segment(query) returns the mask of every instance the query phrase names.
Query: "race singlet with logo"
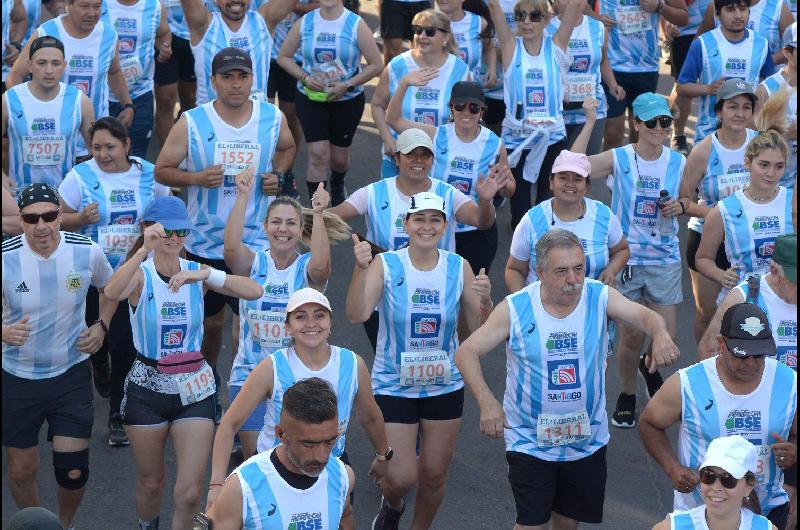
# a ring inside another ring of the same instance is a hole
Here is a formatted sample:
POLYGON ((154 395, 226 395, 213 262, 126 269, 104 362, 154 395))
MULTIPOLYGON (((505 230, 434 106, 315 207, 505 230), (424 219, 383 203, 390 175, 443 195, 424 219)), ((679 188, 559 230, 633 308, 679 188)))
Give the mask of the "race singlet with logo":
POLYGON ((599 14, 607 16, 617 21, 609 32, 608 59, 613 70, 623 72, 658 72, 661 53, 659 42, 659 13, 647 13, 640 4, 639 0, 601 0, 599 7, 599 14))
POLYGON ((263 174, 271 170, 272 159, 278 142, 282 117, 282 113, 272 104, 265 102, 253 102, 251 119, 241 128, 234 128, 221 119, 210 102, 185 112, 188 131, 188 148, 187 167, 189 171, 199 171, 215 164, 222 164, 225 175, 221 186, 211 189, 200 186, 188 186, 187 208, 190 218, 196 227, 185 240, 186 248, 194 254, 213 259, 222 259, 224 226, 235 201, 237 191, 234 175, 249 166, 253 167, 256 179, 246 210, 243 240, 254 252, 266 247, 268 243, 262 226, 270 198, 262 192, 261 179, 263 174))
MULTIPOLYGON (((738 149, 728 149, 721 144, 715 134, 712 135, 712 144, 704 176, 699 187, 699 203, 711 208, 716 205, 718 201, 725 198, 746 185, 750 180, 749 172, 744 163, 744 155, 748 144, 759 132, 747 128, 746 139, 738 149)), ((691 229, 699 233, 703 232, 704 219, 692 217, 687 226, 691 229)))
MULTIPOLYGON (((119 49, 120 65, 128 87, 131 98, 136 98, 153 90, 153 82, 155 67, 155 55, 153 51, 158 27, 160 23, 161 15, 160 2, 156 0, 141 0, 132 5, 125 5, 116 0, 107 0, 107 7, 111 24, 117 32, 119 39, 119 49)), ((112 92, 109 97, 111 101, 119 101, 112 92)))
MULTIPOLYGON (((478 199, 477 190, 477 180, 483 176, 488 175, 490 167, 494 165, 497 161, 502 143, 499 137, 486 127, 481 127, 477 137, 467 144, 457 137, 453 122, 438 127, 434 140, 434 148, 435 152, 434 163, 430 173, 431 177, 444 181, 471 198, 477 203, 478 199)), ((475 231, 475 227, 458 223, 455 232, 475 231)))
POLYGON ((239 303, 240 327, 238 351, 231 369, 230 384, 242 385, 255 366, 273 352, 291 346, 291 337, 285 327, 286 307, 289 298, 295 291, 308 286, 307 269, 311 254, 307 253, 298 256, 290 266, 282 270, 278 270, 269 251, 262 250, 255 254, 249 277, 263 286, 262 298, 252 301, 240 299, 239 303))
POLYGON ((509 367, 503 406, 510 429, 505 429, 506 450, 524 453, 548 461, 569 461, 585 458, 608 443, 609 436, 605 403, 606 316, 608 289, 602 282, 586 279, 579 304, 568 317, 561 319, 553 318, 543 307, 540 300, 540 282, 535 283, 506 298, 509 308, 510 325, 507 351, 509 367))
MULTIPOLYGON (((734 44, 728 41, 724 36, 721 29, 717 28, 700 36, 703 59, 703 67, 700 75, 699 84, 711 84, 720 79, 739 79, 754 86, 758 84, 760 73, 769 52, 769 46, 765 38, 747 29, 747 36, 742 40, 734 44)), ((714 131, 718 120, 714 108, 716 101, 716 96, 701 96, 700 101, 700 111, 698 116, 695 143, 714 131)))
POLYGON ((17 189, 22 189, 32 183, 47 183, 57 188, 64 177, 73 167, 81 123, 81 99, 79 90, 72 86, 60 83, 58 96, 49 101, 40 101, 30 91, 28 82, 10 88, 5 94, 7 108, 9 145, 9 166, 10 176, 17 189))
POLYGON ((259 101, 266 101, 267 81, 269 73, 271 52, 273 41, 264 19, 258 12, 248 11, 238 31, 233 32, 218 12, 211 13, 211 20, 205 34, 198 44, 190 46, 195 60, 194 65, 197 82, 197 91, 196 98, 198 106, 211 101, 217 97, 211 82, 211 66, 214 56, 221 50, 227 47, 235 47, 248 53, 252 59, 253 71, 251 97, 259 101))
POLYGON ((328 382, 336 392, 338 408, 338 427, 339 437, 332 451, 332 457, 339 457, 344 453, 346 441, 346 433, 358 388, 358 365, 355 353, 347 349, 331 345, 330 350, 331 355, 327 364, 321 370, 312 370, 305 366, 292 348, 278 350, 270 355, 274 373, 272 397, 267 401, 263 427, 259 434, 257 446, 258 452, 266 451, 281 443, 275 434, 275 427, 279 423, 285 392, 298 381, 314 377, 320 378, 328 382))
POLYGON ((233 471, 242 485, 242 527, 265 530, 308 529, 333 529, 338 528, 348 498, 349 478, 344 464, 337 458, 329 458, 325 468, 311 487, 301 490, 289 486, 276 470, 271 460, 272 450, 257 454, 233 471))
POLYGON ((383 264, 383 298, 378 308, 380 323, 376 353, 372 374, 372 385, 374 394, 413 398, 437 396, 463 388, 463 381, 453 361, 453 357, 458 346, 457 326, 463 282, 464 259, 456 254, 440 250, 438 263, 432 271, 418 271, 413 265, 406 249, 379 254, 383 264))
MULTIPOLYGON (((681 464, 695 470, 703 461, 709 443, 716 438, 738 434, 749 440, 758 450, 757 486, 756 490, 764 513, 789 501, 783 486, 783 471, 776 463, 769 445, 775 442, 772 432, 787 438, 794 419, 797 403, 797 375, 790 368, 770 357, 766 358, 760 384, 753 392, 745 395, 735 395, 724 387, 717 372, 717 358, 714 357, 680 370, 682 409, 682 420, 680 429, 678 454, 681 464)), ((698 488, 689 494, 674 492, 674 508, 682 511, 703 504, 698 488)))
POLYGON ((467 64, 472 75, 472 80, 482 84, 482 78, 480 72, 483 48, 481 36, 481 17, 469 11, 464 11, 464 17, 458 21, 451 21, 451 30, 459 50, 459 57, 467 64))
MULTIPOLYGON (((302 54, 303 70, 323 81, 329 86, 348 80, 360 71, 361 52, 358 43, 357 29, 361 18, 346 8, 336 20, 326 20, 320 14, 319 8, 302 16, 300 48, 302 54)), ((352 99, 363 92, 363 86, 358 86, 351 92, 346 92, 339 100, 352 99)), ((297 83, 298 90, 302 90, 302 83, 297 83)))
MULTIPOLYGON (((773 290, 767 281, 767 275, 762 275, 760 279, 760 285, 758 297, 755 303, 767 314, 773 337, 776 343, 777 351, 776 359, 797 372, 797 304, 790 304, 781 299, 773 290)), ((748 282, 743 282, 737 286, 746 301, 749 296, 748 282)))
POLYGON ((767 204, 757 204, 745 196, 743 190, 739 190, 717 204, 722 218, 725 236, 725 247, 728 260, 739 272, 740 280, 744 280, 752 274, 767 274, 771 262, 777 236, 794 231, 792 219, 792 201, 793 191, 780 186, 777 196, 767 204))
POLYGON ((681 176, 685 167, 686 159, 683 155, 663 146, 661 157, 653 161, 646 161, 635 153, 633 145, 613 149, 614 161, 613 173, 608 180, 608 185, 612 192, 611 210, 619 217, 623 232, 629 244, 631 254, 628 265, 659 265, 680 262, 680 250, 678 238, 678 219, 663 220, 658 203, 660 190, 667 190, 670 197, 678 197, 681 176), (662 231, 661 227, 668 225, 671 229, 662 231))

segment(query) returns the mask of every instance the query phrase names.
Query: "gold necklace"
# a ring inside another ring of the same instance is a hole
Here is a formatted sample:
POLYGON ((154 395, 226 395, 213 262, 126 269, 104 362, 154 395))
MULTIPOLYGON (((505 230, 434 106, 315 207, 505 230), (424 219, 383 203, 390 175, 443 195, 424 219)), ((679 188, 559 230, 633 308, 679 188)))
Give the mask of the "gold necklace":
POLYGON ((765 197, 760 197, 753 195, 750 189, 749 185, 744 188, 745 194, 746 192, 750 199, 756 202, 768 202, 775 198, 776 195, 778 194, 779 188, 776 188, 769 196, 765 197))

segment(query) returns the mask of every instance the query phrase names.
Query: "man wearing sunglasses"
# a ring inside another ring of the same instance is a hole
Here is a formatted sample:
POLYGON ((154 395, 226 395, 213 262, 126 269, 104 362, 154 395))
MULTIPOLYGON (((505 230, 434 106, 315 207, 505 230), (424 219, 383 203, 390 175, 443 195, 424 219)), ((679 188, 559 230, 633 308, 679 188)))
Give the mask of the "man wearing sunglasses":
POLYGON ((58 485, 59 519, 65 528, 70 526, 84 492, 89 473, 89 446, 94 416, 92 405, 93 393, 88 358, 101 347, 114 310, 104 297, 100 297, 100 319, 87 328, 85 322, 85 298, 90 284, 102 290, 113 272, 100 247, 86 236, 60 231, 61 215, 57 190, 46 184, 33 184, 20 191, 18 201, 24 234, 6 240, 2 246, 2 287, 3 309, 2 340, 2 441, 8 460, 10 490, 17 504, 21 508, 40 505, 37 475, 39 467, 38 437, 43 423, 47 421, 52 444, 54 473, 58 485))
POLYGON ((680 74, 675 82, 678 95, 693 98, 700 97, 700 108, 695 133, 695 145, 706 136, 714 132, 717 127, 717 116, 714 109, 717 91, 725 79, 736 78, 752 85, 757 85, 760 79, 770 76, 774 71, 774 65, 769 50, 769 44, 763 36, 747 28, 750 17, 750 0, 714 0, 715 14, 720 24, 716 29, 701 35, 692 43, 680 74))
POLYGON ((763 514, 780 530, 785 528, 789 511, 789 498, 783 487, 785 469, 792 467, 796 462, 797 410, 797 376, 793 370, 775 359, 776 345, 767 316, 761 308, 751 303, 739 303, 728 308, 722 319, 720 333, 716 338, 720 351, 719 355, 685 368, 670 377, 647 405, 639 420, 639 432, 646 449, 670 477, 674 487, 674 510, 686 510, 699 506, 702 502, 698 486, 699 478, 696 472, 702 462, 711 441, 721 436, 740 435, 758 447, 757 492, 763 514), (678 455, 672 448, 666 429, 680 421, 678 455))

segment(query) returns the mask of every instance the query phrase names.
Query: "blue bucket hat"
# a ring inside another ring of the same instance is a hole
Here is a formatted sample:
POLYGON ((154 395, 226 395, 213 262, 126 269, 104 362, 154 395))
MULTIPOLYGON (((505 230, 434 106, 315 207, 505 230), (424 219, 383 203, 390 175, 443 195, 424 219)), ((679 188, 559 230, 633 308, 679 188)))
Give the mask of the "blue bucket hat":
POLYGON ((635 117, 642 121, 646 121, 659 116, 666 116, 673 117, 665 98, 649 91, 641 94, 633 101, 632 108, 635 117))
POLYGON ((173 196, 166 196, 157 198, 151 202, 143 214, 142 219, 143 221, 160 223, 166 229, 171 230, 188 229, 193 230, 196 228, 189 219, 185 203, 177 197, 173 196))

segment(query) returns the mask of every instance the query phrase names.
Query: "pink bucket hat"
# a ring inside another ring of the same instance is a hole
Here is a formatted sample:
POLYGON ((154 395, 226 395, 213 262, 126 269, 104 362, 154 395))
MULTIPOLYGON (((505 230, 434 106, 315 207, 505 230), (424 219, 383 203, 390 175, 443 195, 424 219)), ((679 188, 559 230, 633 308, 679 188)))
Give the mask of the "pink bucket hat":
POLYGON ((552 173, 555 174, 561 172, 573 172, 584 178, 588 178, 591 171, 591 167, 587 155, 573 152, 566 150, 562 150, 555 160, 552 167, 552 173))

